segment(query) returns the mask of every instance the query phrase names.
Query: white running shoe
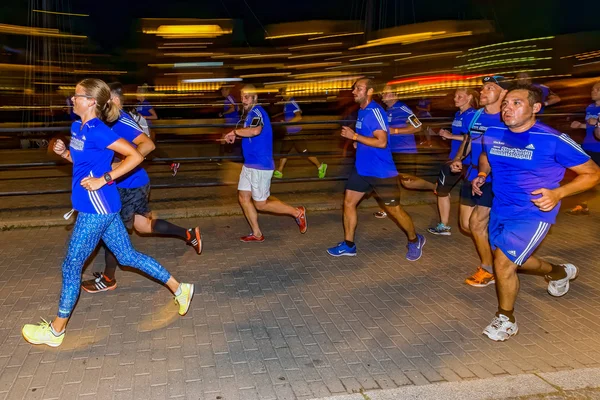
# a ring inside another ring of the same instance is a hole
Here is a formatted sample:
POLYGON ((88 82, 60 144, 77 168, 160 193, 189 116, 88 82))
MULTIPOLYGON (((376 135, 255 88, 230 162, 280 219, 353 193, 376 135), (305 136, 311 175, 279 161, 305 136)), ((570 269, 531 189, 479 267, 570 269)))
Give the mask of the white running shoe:
POLYGON ((565 269, 567 275, 565 278, 558 280, 549 280, 548 286, 547 290, 549 294, 555 297, 560 297, 565 295, 569 291, 570 285, 570 281, 574 279, 578 276, 578 268, 572 264, 561 264, 565 269))
POLYGON ((483 334, 492 340, 497 341, 504 341, 517 334, 518 332, 518 327, 516 321, 514 323, 510 321, 508 317, 502 314, 498 316, 494 316, 490 324, 484 329, 483 334))

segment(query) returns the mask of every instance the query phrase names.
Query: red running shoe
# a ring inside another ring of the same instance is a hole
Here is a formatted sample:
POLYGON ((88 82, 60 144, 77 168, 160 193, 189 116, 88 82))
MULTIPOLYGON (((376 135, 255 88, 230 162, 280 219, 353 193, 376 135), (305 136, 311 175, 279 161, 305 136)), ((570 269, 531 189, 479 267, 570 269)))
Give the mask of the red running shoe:
POLYGON ((264 239, 264 235, 262 235, 259 237, 258 237, 251 233, 252 234, 250 234, 246 236, 240 237, 240 241, 243 242, 249 243, 250 242, 264 242, 265 238, 264 239))
POLYGON ((302 234, 306 233, 307 229, 307 225, 306 210, 304 206, 301 206, 297 208, 300 212, 300 215, 295 219, 297 224, 298 224, 301 235, 302 234))

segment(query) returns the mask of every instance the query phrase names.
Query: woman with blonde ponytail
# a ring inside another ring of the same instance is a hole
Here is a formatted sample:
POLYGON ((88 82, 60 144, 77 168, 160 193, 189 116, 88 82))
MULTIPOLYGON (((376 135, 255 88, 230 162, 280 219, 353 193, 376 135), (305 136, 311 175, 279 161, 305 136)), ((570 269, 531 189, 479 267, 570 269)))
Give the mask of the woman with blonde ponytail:
POLYGON ((136 268, 166 285, 175 295, 175 299, 179 306, 179 315, 186 315, 194 293, 194 284, 180 283, 154 259, 135 250, 132 246, 126 229, 119 215, 121 204, 114 180, 130 172, 143 161, 142 155, 127 141, 121 138, 104 123, 115 122, 119 118, 120 108, 111 101, 111 93, 107 84, 100 79, 84 79, 77 84, 72 98, 74 112, 82 118, 72 123, 70 145, 68 150, 63 141, 57 139, 53 150, 62 157, 73 163, 72 198, 73 209, 79 213, 70 239, 66 257, 62 266, 62 287, 57 316, 50 324, 44 320, 39 325, 27 324, 21 329, 25 340, 33 344, 43 344, 58 348, 64 339, 66 326, 80 292, 81 274, 85 262, 101 239, 116 257, 120 264, 136 268), (121 154, 122 162, 112 169, 113 152, 121 154))

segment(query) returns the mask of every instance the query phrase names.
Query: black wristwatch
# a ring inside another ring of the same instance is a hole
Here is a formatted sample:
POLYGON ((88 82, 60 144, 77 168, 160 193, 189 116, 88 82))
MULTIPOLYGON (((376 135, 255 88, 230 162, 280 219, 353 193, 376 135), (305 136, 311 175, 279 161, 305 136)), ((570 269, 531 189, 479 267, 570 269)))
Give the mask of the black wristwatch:
POLYGON ((105 173, 103 176, 105 181, 108 185, 110 185, 114 183, 114 181, 110 174, 109 173, 105 173))

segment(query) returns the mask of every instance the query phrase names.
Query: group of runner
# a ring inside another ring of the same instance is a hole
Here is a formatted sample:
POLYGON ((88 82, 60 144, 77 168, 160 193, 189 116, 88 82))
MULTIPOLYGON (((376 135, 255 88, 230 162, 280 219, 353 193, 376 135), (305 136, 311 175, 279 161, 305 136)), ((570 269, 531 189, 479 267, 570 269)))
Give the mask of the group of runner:
MULTIPOLYGON (((390 86, 383 89, 384 109, 372 99, 377 91, 374 80, 362 78, 355 83, 352 94, 359 107, 355 128, 343 127, 340 135, 356 147, 355 164, 346 184, 343 206, 344 239, 326 251, 331 257, 356 256, 357 205, 365 195, 375 192, 387 216, 394 220, 407 237, 406 260, 417 261, 422 257, 426 237, 417 233, 412 219, 400 205, 400 185, 420 189, 436 189, 441 223, 427 231, 433 234, 449 236, 450 190, 462 179, 459 225, 472 234, 481 263, 467 282, 475 287, 497 283, 498 310, 483 333, 493 340, 505 340, 518 332, 514 306, 519 287, 518 270, 546 277, 551 296, 563 296, 568 292, 570 281, 578 275, 578 269, 572 264, 554 265, 531 256, 555 222, 561 198, 591 189, 600 182, 597 152, 588 154, 568 136, 536 120, 544 104, 542 90, 532 85, 509 86, 511 82, 500 76, 483 77, 481 92, 460 88, 455 95, 455 105, 459 108, 450 132, 441 130, 440 135, 453 141, 451 159, 442 167, 436 186, 396 168, 393 153, 422 125, 417 117, 397 99, 390 86), (569 184, 559 185, 567 168, 577 175, 569 184)), ((57 347, 63 342, 66 326, 80 292, 83 265, 101 239, 110 251, 106 251, 107 269, 82 285, 87 292, 98 292, 117 288, 114 273, 117 264, 137 268, 167 286, 174 295, 181 315, 187 314, 194 294, 194 285, 179 282, 155 260, 133 249, 126 227, 142 232, 180 237, 199 254, 203 251, 199 226, 187 229, 152 217, 148 205, 149 177, 139 165, 155 145, 130 116, 122 110, 122 87, 118 84, 108 85, 99 79, 85 79, 78 83, 72 99, 74 112, 81 118, 72 124, 69 148, 60 139, 54 143, 54 151, 73 164, 72 203, 78 215, 62 268, 63 280, 57 316, 52 322, 23 326, 22 333, 27 342, 57 347)), ((241 139, 244 161, 238 185, 238 199, 252 232, 239 238, 243 242, 263 242, 265 237, 258 223, 258 211, 290 216, 303 234, 307 231, 307 213, 303 206, 290 206, 270 196, 271 180, 276 170, 273 155, 273 131, 268 114, 258 103, 258 95, 255 87, 247 86, 242 91, 243 120, 222 138, 229 144, 241 139)), ((595 149, 600 139, 597 110, 600 106, 600 83, 591 92, 596 104, 588 108, 586 144, 588 149, 595 149)), ((291 120, 300 107, 292 103, 291 120)), ((324 164, 316 162, 319 174, 324 164)))

